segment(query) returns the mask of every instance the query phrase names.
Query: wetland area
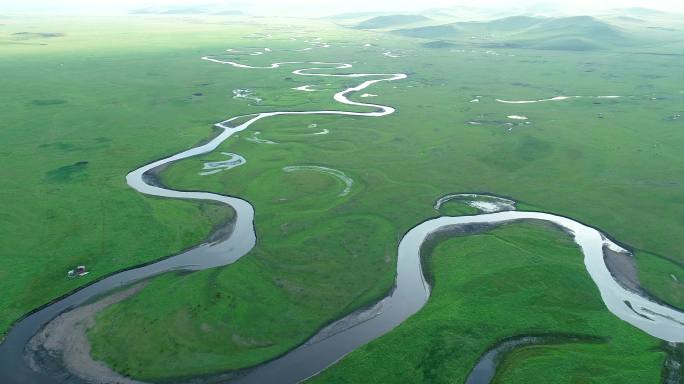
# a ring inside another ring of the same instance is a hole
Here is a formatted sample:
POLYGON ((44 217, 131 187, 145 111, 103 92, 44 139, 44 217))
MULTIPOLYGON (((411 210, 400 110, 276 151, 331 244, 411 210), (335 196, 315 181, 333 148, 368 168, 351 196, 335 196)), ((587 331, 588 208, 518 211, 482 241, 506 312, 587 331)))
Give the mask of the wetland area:
POLYGON ((10 15, 0 24, 0 69, 7 74, 0 107, 7 124, 0 134, 3 179, 2 200, 3 259, 0 307, 0 380, 4 383, 403 383, 682 383, 684 328, 684 259, 679 238, 684 228, 684 186, 681 182, 684 119, 677 119, 683 101, 680 17, 634 9, 616 9, 592 16, 498 17, 464 20, 450 11, 395 15, 341 14, 334 17, 303 19, 196 12, 102 16, 95 21, 67 16, 10 15), (66 276, 76 266, 87 273, 66 276))

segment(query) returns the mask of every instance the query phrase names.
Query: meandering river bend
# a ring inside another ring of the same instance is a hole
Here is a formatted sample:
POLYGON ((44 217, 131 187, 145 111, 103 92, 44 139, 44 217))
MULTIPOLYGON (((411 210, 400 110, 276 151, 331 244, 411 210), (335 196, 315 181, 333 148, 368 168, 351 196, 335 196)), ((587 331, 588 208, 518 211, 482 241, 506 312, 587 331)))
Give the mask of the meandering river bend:
MULTIPOLYGON (((621 319, 660 339, 675 342, 684 342, 684 314, 624 288, 613 278, 604 261, 604 249, 627 253, 596 229, 565 217, 539 212, 504 211, 470 216, 434 218, 419 224, 406 233, 399 244, 396 285, 392 293, 371 308, 355 312, 329 325, 304 344, 279 358, 245 371, 236 377, 218 376, 206 379, 211 382, 268 383, 297 383, 320 372, 355 349, 388 332, 420 309, 429 300, 430 288, 421 272, 420 247, 431 234, 456 226, 475 224, 494 225, 527 220, 547 221, 561 227, 572 235, 584 254, 586 269, 597 286, 608 310, 621 319)), ((238 116, 215 124, 224 131, 208 143, 156 161, 130 172, 126 177, 127 183, 136 190, 147 195, 179 199, 212 201, 228 205, 237 213, 230 237, 214 243, 201 245, 185 252, 147 265, 116 273, 35 311, 15 324, 0 347, 0 383, 77 383, 83 380, 64 371, 32 370, 25 357, 25 347, 32 337, 58 315, 121 287, 170 271, 184 270, 191 271, 229 265, 245 255, 255 246, 254 210, 250 203, 239 198, 204 192, 180 191, 167 188, 150 181, 149 172, 177 161, 213 151, 228 138, 262 119, 282 115, 337 115, 381 117, 395 112, 393 107, 350 101, 348 96, 378 83, 406 79, 406 74, 359 73, 337 74, 324 72, 351 69, 350 63, 292 62, 275 63, 267 67, 257 67, 203 56, 206 61, 244 69, 269 69, 289 65, 305 66, 292 72, 297 75, 360 78, 371 78, 334 95, 334 100, 343 104, 374 109, 368 113, 330 110, 310 111, 280 111, 238 116)))

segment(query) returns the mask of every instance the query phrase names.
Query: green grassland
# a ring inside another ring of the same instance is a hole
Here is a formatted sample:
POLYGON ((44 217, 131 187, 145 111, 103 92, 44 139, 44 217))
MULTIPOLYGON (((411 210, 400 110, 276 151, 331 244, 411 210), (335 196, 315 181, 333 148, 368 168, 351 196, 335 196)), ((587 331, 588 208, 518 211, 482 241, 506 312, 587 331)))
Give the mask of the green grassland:
POLYGON ((4 333, 11 323, 29 311, 89 282, 115 271, 164 257, 201 242, 213 226, 229 219, 233 213, 225 207, 142 197, 125 184, 125 173, 145 163, 192 146, 212 134, 211 124, 228 115, 239 113, 243 103, 233 102, 231 90, 245 84, 241 78, 220 76, 220 69, 199 61, 201 53, 223 51, 226 42, 235 39, 250 27, 237 25, 226 29, 225 21, 197 24, 191 20, 179 23, 169 21, 96 19, 90 24, 76 23, 71 19, 58 20, 10 18, 0 28, 0 49, 2 56, 0 153, 3 187, 0 191, 0 229, 2 240, 0 287, 5 294, 0 299, 0 335, 4 333), (66 272, 78 264, 84 264, 92 271, 86 278, 66 280, 66 272), (64 33, 58 37, 39 37, 46 31, 64 33), (195 42, 201 35, 204 47, 195 42))
MULTIPOLYGON (((359 80, 295 76, 290 69, 244 70, 198 60, 203 55, 226 55, 224 49, 272 48, 272 53, 256 56, 227 56, 259 66, 279 61, 354 61, 355 72, 409 73, 407 81, 375 84, 369 91, 379 97, 359 100, 396 106, 397 113, 383 118, 316 116, 278 117, 263 120, 225 142, 215 153, 179 162, 162 174, 164 183, 174 188, 210 191, 244 197, 256 207, 257 248, 228 268, 156 278, 142 293, 103 312, 90 335, 94 355, 125 374, 144 379, 171 378, 250 366, 287 351, 339 316, 379 298, 393 286, 397 240, 412 226, 439 213, 431 207, 439 196, 453 192, 488 192, 509 196, 532 208, 569 216, 597 227, 636 250, 642 282, 650 292, 676 306, 684 307, 680 233, 684 230, 684 196, 681 178, 684 119, 678 119, 684 97, 678 70, 684 63, 675 43, 638 47, 639 55, 616 49, 575 52, 522 49, 496 49, 474 44, 461 50, 425 48, 424 40, 338 27, 324 22, 302 21, 294 42, 290 26, 275 21, 206 17, 105 19, 96 24, 11 19, 0 26, 2 88, 0 110, 5 117, 0 134, 3 187, 1 209, 2 253, 0 315, 0 330, 31 309, 112 271, 163 257, 202 241, 214 225, 231 217, 227 209, 141 196, 125 186, 124 174, 142 164, 192 146, 211 134, 211 124, 235 115, 275 110, 355 109, 333 103, 331 94, 359 80), (284 173, 283 166, 318 165, 341 170, 355 181, 350 195, 339 197, 344 184, 328 174, 309 172, 284 173), (239 153, 248 164, 210 176, 199 176, 204 161, 221 159, 220 151, 239 153), (497 103, 494 99, 540 99, 561 95, 623 95, 621 99, 584 98, 552 103, 516 105, 497 103), (65 271, 81 262, 93 270, 87 279, 65 280, 65 271), (259 104, 233 99, 232 89, 249 88, 264 100, 259 104), (304 39, 320 36, 334 47, 301 52, 304 39), (17 39, 13 32, 64 32, 62 37, 17 39), (513 114, 528 116, 530 124, 507 126, 513 114), (255 132, 278 145, 259 144, 246 140, 255 132), (305 84, 317 85, 321 92, 303 92, 290 89, 305 84), (272 33, 271 39, 248 38, 250 33, 272 33), (400 53, 400 59, 382 56, 388 48, 400 53), (328 128, 329 135, 310 134, 328 128)), ((596 296, 590 315, 601 317, 595 333, 611 330, 630 337, 604 346, 549 347, 557 354, 573 348, 590 350, 576 359, 606 355, 602 370, 632 369, 612 362, 603 347, 630 354, 646 369, 636 377, 652 378, 662 357, 645 351, 657 343, 615 320, 601 307, 596 296)), ((482 341, 474 337, 471 361, 502 334, 482 341)), ((579 332, 579 325, 548 320, 542 326, 579 332)), ((447 214, 473 213, 448 203, 441 210, 447 214)), ((583 277, 579 262, 569 277, 557 272, 558 279, 583 277)))
POLYGON ((662 352, 658 352, 654 349, 641 349, 643 360, 639 361, 633 360, 635 354, 633 349, 624 360, 620 358, 620 350, 614 345, 573 344, 525 347, 511 353, 502 363, 492 382, 496 384, 509 383, 563 383, 572 382, 589 383, 650 382, 657 383, 661 379, 658 374, 658 368, 662 368, 662 352), (639 366, 627 366, 631 364, 644 364, 639 366))
POLYGON ((433 277, 433 289, 430 300, 422 310, 390 333, 359 349, 311 381, 315 383, 390 383, 413 382, 436 383, 463 383, 479 357, 500 340, 517 335, 575 334, 603 338, 603 342, 577 343, 527 347, 516 350, 505 357, 494 383, 658 383, 665 356, 657 341, 616 318, 605 309, 597 289, 585 271, 581 252, 566 234, 549 226, 537 224, 512 224, 482 234, 452 238, 437 245, 427 261, 433 277))

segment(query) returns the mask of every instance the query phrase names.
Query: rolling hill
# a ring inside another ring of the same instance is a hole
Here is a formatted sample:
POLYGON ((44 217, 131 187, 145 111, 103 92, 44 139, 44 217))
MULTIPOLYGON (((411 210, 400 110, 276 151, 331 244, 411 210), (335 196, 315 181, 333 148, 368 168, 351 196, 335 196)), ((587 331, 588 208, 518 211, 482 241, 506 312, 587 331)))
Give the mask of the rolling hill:
POLYGON ((429 26, 406 29, 402 29, 394 31, 393 32, 404 36, 429 39, 447 39, 456 38, 462 34, 462 30, 461 30, 453 24, 449 24, 445 25, 429 26))
POLYGON ((461 28, 470 32, 503 32, 501 33, 516 31, 535 26, 547 20, 546 18, 525 16, 512 16, 489 21, 461 22, 457 23, 461 28))
POLYGON ((561 50, 593 50, 612 45, 622 45, 631 43, 632 39, 628 34, 616 26, 590 16, 580 16, 556 18, 552 18, 521 16, 515 16, 489 21, 461 22, 433 26, 399 29, 392 32, 405 36, 436 40, 452 40, 479 39, 489 45, 493 45, 526 48, 561 50))
POLYGON ((359 29, 376 29, 396 27, 407 24, 410 24, 422 22, 428 22, 432 19, 422 15, 390 15, 386 16, 379 16, 371 18, 360 23, 355 27, 359 29))
POLYGON ((530 28, 548 19, 523 16, 515 16, 487 21, 483 21, 461 22, 439 25, 397 30, 393 32, 406 36, 435 39, 443 39, 463 37, 468 38, 475 34, 509 34, 518 32, 526 28, 530 28))
POLYGON ((645 20, 640 18, 628 16, 615 16, 614 19, 620 21, 624 22, 637 23, 644 23, 647 21, 645 20))
POLYGON ((572 36, 591 37, 601 39, 609 39, 622 37, 622 32, 616 27, 606 22, 602 21, 590 16, 575 16, 573 17, 557 18, 531 25, 526 32, 557 36, 572 36))
POLYGON ((376 12, 348 12, 346 13, 337 14, 325 17, 326 19, 335 20, 345 20, 358 19, 369 18, 382 15, 382 13, 376 12))
POLYGON ((629 15, 636 16, 642 16, 640 17, 649 16, 658 16, 666 14, 666 13, 658 10, 649 8, 641 7, 632 7, 628 8, 620 9, 618 11, 629 15))

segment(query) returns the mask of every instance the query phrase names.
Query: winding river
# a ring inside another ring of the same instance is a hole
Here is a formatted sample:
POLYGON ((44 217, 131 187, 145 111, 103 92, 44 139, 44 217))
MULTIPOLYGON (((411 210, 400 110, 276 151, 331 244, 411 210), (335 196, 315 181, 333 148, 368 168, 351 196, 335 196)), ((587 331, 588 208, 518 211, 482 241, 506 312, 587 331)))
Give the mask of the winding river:
MULTIPOLYGON (((388 332, 422 308, 429 298, 430 290, 421 270, 420 255, 421 244, 434 232, 475 224, 499 225, 512 222, 534 220, 549 222, 561 227, 572 235, 584 254, 586 269, 597 286, 607 308, 616 316, 655 337, 672 342, 684 342, 684 314, 623 288, 613 277, 604 262, 604 249, 627 253, 598 230, 568 218, 541 212, 501 211, 468 216, 434 218, 419 224, 407 232, 399 242, 396 283, 395 290, 371 308, 354 312, 326 327, 304 344, 279 358, 240 373, 237 377, 231 374, 206 378, 209 382, 268 383, 297 383, 319 373, 355 349, 388 332)), ((231 236, 217 242, 203 244, 180 254, 147 265, 116 273, 92 284, 34 312, 15 324, 0 347, 0 383, 76 383, 84 381, 62 370, 32 370, 25 357, 25 347, 32 337, 58 315, 124 286, 167 272, 181 270, 192 271, 228 265, 245 255, 255 246, 254 210, 250 203, 238 198, 211 193, 172 190, 159 185, 149 176, 151 171, 180 160, 214 151, 225 140, 262 119, 282 115, 337 115, 381 117, 395 112, 393 107, 350 101, 348 96, 379 82, 405 80, 406 74, 370 74, 366 73, 330 74, 322 71, 350 69, 352 64, 315 62, 283 62, 264 67, 255 67, 209 57, 202 57, 207 61, 244 69, 270 68, 296 64, 306 66, 292 72, 297 75, 360 78, 374 78, 335 94, 334 99, 343 104, 374 109, 369 112, 355 112, 328 110, 314 111, 284 111, 260 113, 235 117, 215 124, 224 131, 208 143, 150 163, 129 173, 125 179, 132 188, 147 195, 180 199, 213 201, 228 205, 236 211, 236 217, 231 236)))

